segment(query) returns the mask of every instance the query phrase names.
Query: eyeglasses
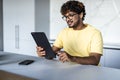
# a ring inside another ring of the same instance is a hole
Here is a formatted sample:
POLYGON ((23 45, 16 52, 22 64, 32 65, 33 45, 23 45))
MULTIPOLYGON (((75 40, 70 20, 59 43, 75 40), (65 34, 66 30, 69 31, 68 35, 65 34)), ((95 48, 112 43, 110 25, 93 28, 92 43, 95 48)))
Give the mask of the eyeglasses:
POLYGON ((74 16, 78 14, 70 14, 67 16, 63 16, 62 19, 65 20, 68 18, 70 19, 74 17, 74 16))

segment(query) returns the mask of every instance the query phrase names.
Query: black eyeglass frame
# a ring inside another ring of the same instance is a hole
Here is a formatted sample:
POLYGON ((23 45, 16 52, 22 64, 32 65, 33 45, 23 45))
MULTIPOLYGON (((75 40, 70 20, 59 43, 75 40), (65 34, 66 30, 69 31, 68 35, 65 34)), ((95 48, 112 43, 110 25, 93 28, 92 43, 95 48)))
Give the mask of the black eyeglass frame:
POLYGON ((68 18, 70 19, 74 17, 74 16, 78 14, 75 13, 74 14, 70 14, 67 16, 63 16, 62 19, 65 20, 68 18))

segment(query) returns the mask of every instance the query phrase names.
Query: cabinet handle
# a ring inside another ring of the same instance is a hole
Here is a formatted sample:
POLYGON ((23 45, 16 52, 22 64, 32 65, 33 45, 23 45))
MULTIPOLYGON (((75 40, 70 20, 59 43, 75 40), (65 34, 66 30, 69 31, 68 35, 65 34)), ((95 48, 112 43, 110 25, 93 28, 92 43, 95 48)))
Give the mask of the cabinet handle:
POLYGON ((19 46, 19 25, 15 25, 15 48, 17 49, 21 48, 19 46))

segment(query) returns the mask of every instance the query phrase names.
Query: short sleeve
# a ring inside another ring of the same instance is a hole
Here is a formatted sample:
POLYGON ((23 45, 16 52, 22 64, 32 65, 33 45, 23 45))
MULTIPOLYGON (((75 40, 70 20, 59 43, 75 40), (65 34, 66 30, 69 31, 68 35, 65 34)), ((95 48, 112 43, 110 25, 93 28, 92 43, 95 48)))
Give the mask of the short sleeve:
POLYGON ((63 48, 62 35, 62 30, 58 35, 53 45, 59 48, 63 48))
POLYGON ((91 52, 94 52, 102 54, 103 52, 103 40, 101 32, 96 32, 93 36, 91 42, 91 52))

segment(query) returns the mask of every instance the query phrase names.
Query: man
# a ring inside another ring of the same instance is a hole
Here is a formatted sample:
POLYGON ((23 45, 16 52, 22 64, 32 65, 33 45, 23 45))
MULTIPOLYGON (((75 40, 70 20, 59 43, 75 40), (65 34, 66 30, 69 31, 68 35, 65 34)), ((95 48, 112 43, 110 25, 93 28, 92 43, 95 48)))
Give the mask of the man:
MULTIPOLYGON (((85 7, 83 3, 78 1, 72 1, 70 0, 63 4, 61 8, 61 13, 63 16, 62 18, 66 21, 69 27, 68 27, 64 29, 58 34, 57 38, 52 47, 53 51, 55 51, 58 56, 59 56, 59 60, 63 62, 68 61, 76 62, 76 63, 88 65, 98 65, 101 57, 102 56, 103 48, 103 42, 101 32, 90 25, 88 24, 84 24, 83 21, 86 14, 85 11, 85 7), (64 51, 60 51, 63 47, 64 51)), ((42 57, 46 54, 43 48, 41 47, 37 47, 37 54, 42 57)))

